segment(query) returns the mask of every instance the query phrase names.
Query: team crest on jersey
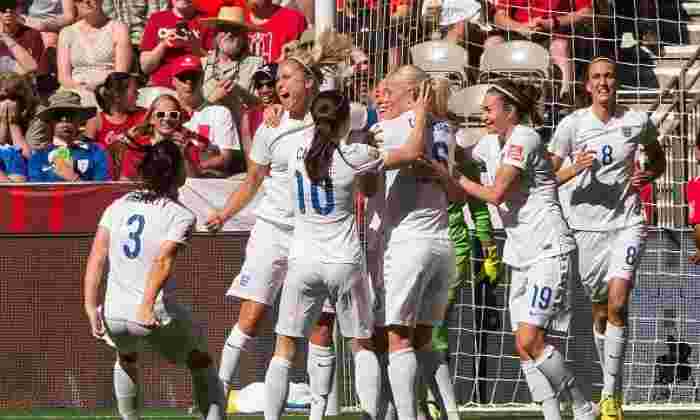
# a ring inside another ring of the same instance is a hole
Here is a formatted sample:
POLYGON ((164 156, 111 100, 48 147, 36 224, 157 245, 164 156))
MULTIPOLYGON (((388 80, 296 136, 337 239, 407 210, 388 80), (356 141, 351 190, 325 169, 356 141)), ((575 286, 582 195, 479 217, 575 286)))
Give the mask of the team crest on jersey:
POLYGON ((623 126, 622 129, 622 133, 624 137, 628 138, 632 136, 632 127, 623 126))
POLYGON ((523 146, 510 144, 512 145, 509 145, 508 154, 508 158, 513 160, 516 161, 522 161, 523 159, 523 146))
POLYGON ((84 173, 88 170, 89 164, 89 160, 85 159, 81 159, 77 161, 77 168, 79 172, 84 173))

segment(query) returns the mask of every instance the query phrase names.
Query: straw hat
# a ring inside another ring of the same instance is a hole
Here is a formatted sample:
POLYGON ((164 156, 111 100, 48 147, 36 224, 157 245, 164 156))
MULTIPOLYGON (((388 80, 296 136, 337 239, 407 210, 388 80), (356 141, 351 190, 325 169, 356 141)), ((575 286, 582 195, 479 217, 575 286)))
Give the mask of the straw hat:
POLYGON ((226 6, 220 8, 217 18, 206 18, 200 19, 200 23, 205 26, 214 27, 220 30, 235 32, 265 32, 266 30, 258 26, 245 22, 245 12, 243 8, 235 6, 226 6))
POLYGON ((80 120, 84 121, 89 119, 96 115, 96 107, 85 107, 81 105, 81 98, 78 93, 70 91, 63 91, 59 90, 49 98, 49 105, 37 114, 38 118, 44 121, 49 121, 53 120, 55 111, 70 111, 75 112, 80 116, 80 120))

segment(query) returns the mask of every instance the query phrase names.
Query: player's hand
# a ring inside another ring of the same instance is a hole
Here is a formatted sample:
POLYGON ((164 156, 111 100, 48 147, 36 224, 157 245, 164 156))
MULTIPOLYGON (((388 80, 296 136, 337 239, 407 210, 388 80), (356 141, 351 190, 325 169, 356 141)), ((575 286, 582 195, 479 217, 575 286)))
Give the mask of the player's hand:
POLYGON ((498 250, 496 245, 492 245, 485 248, 485 252, 486 256, 482 265, 482 269, 481 270, 484 277, 492 284, 497 284, 501 266, 501 260, 498 254, 498 250))
POLYGON ((105 335, 105 330, 104 323, 102 317, 98 308, 90 308, 85 310, 88 317, 90 323, 92 335, 97 338, 101 338, 105 335))
POLYGON ((425 80, 421 82, 418 90, 413 109, 416 115, 416 118, 425 118, 430 111, 432 105, 433 91, 432 85, 430 80, 425 80))
POLYGON ((281 105, 277 104, 266 106, 263 112, 263 117, 265 125, 272 128, 279 126, 284 111, 281 105))
POLYGON ((151 329, 160 326, 160 321, 156 317, 153 311, 153 306, 142 302, 137 310, 136 318, 136 322, 143 327, 151 329))
POLYGON ((596 152, 592 150, 585 150, 580 152, 575 155, 574 164, 575 173, 578 174, 585 169, 590 168, 596 160, 596 152))
POLYGON ((696 265, 700 265, 700 252, 699 252, 694 255, 690 256, 689 255, 688 261, 689 259, 689 263, 696 265))
POLYGON ((650 171, 635 170, 635 171, 631 178, 631 184, 635 189, 640 189, 646 185, 654 180, 654 174, 650 171))
POLYGON ((452 175, 448 166, 445 162, 440 161, 431 159, 421 158, 416 162, 416 166, 421 168, 425 173, 424 177, 428 175, 433 178, 437 181, 448 180, 452 175))
POLYGON ((368 143, 378 149, 381 153, 384 151, 385 136, 382 128, 380 124, 374 124, 368 131, 368 143))
POLYGON ((226 218, 224 216, 221 211, 214 211, 209 214, 207 219, 205 223, 205 228, 210 232, 217 232, 221 230, 223 226, 226 222, 226 218))

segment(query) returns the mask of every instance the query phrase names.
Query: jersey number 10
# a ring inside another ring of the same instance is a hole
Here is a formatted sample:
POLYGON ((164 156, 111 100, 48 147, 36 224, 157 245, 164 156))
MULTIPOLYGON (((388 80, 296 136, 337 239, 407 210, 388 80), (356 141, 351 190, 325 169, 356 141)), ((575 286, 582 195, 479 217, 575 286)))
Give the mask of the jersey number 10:
MULTIPOLYGON (((313 209, 320 215, 325 216, 331 213, 335 207, 333 185, 330 178, 326 178, 322 180, 323 187, 315 183, 310 183, 310 193, 313 209), (325 204, 321 205, 320 195, 321 195, 320 189, 322 189, 325 196, 325 204)), ((297 195, 299 210, 301 214, 306 214, 306 204, 304 198, 305 183, 302 174, 298 171, 295 172, 297 187, 297 195)))

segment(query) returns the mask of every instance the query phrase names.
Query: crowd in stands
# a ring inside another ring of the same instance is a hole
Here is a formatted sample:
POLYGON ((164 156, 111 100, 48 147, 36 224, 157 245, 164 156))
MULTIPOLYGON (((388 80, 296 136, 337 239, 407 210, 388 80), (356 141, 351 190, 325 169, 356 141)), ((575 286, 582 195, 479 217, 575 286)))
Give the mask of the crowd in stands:
MULTIPOLYGON (((0 7, 0 181, 30 182, 132 180, 139 153, 133 144, 171 139, 179 143, 187 155, 189 176, 225 177, 244 171, 255 131, 263 122, 264 108, 275 103, 276 62, 283 58, 287 48, 300 48, 312 41, 314 0, 267 0, 3 0, 0 7)), ((640 41, 651 39, 646 22, 656 21, 669 11, 659 10, 651 0, 635 0, 636 10, 597 0, 337 0, 337 30, 352 33, 356 48, 351 55, 355 75, 352 87, 355 100, 367 100, 373 79, 407 60, 407 48, 430 37, 431 29, 439 29, 444 40, 462 45, 469 53, 469 67, 477 68, 483 48, 514 39, 527 39, 547 46, 562 81, 561 102, 568 103, 576 87, 577 64, 607 48, 616 48, 628 13, 641 20, 634 35, 640 41), (421 40, 413 32, 416 26, 425 32, 421 40)), ((656 38, 666 36, 670 42, 687 42, 687 34, 651 31, 656 38)))

